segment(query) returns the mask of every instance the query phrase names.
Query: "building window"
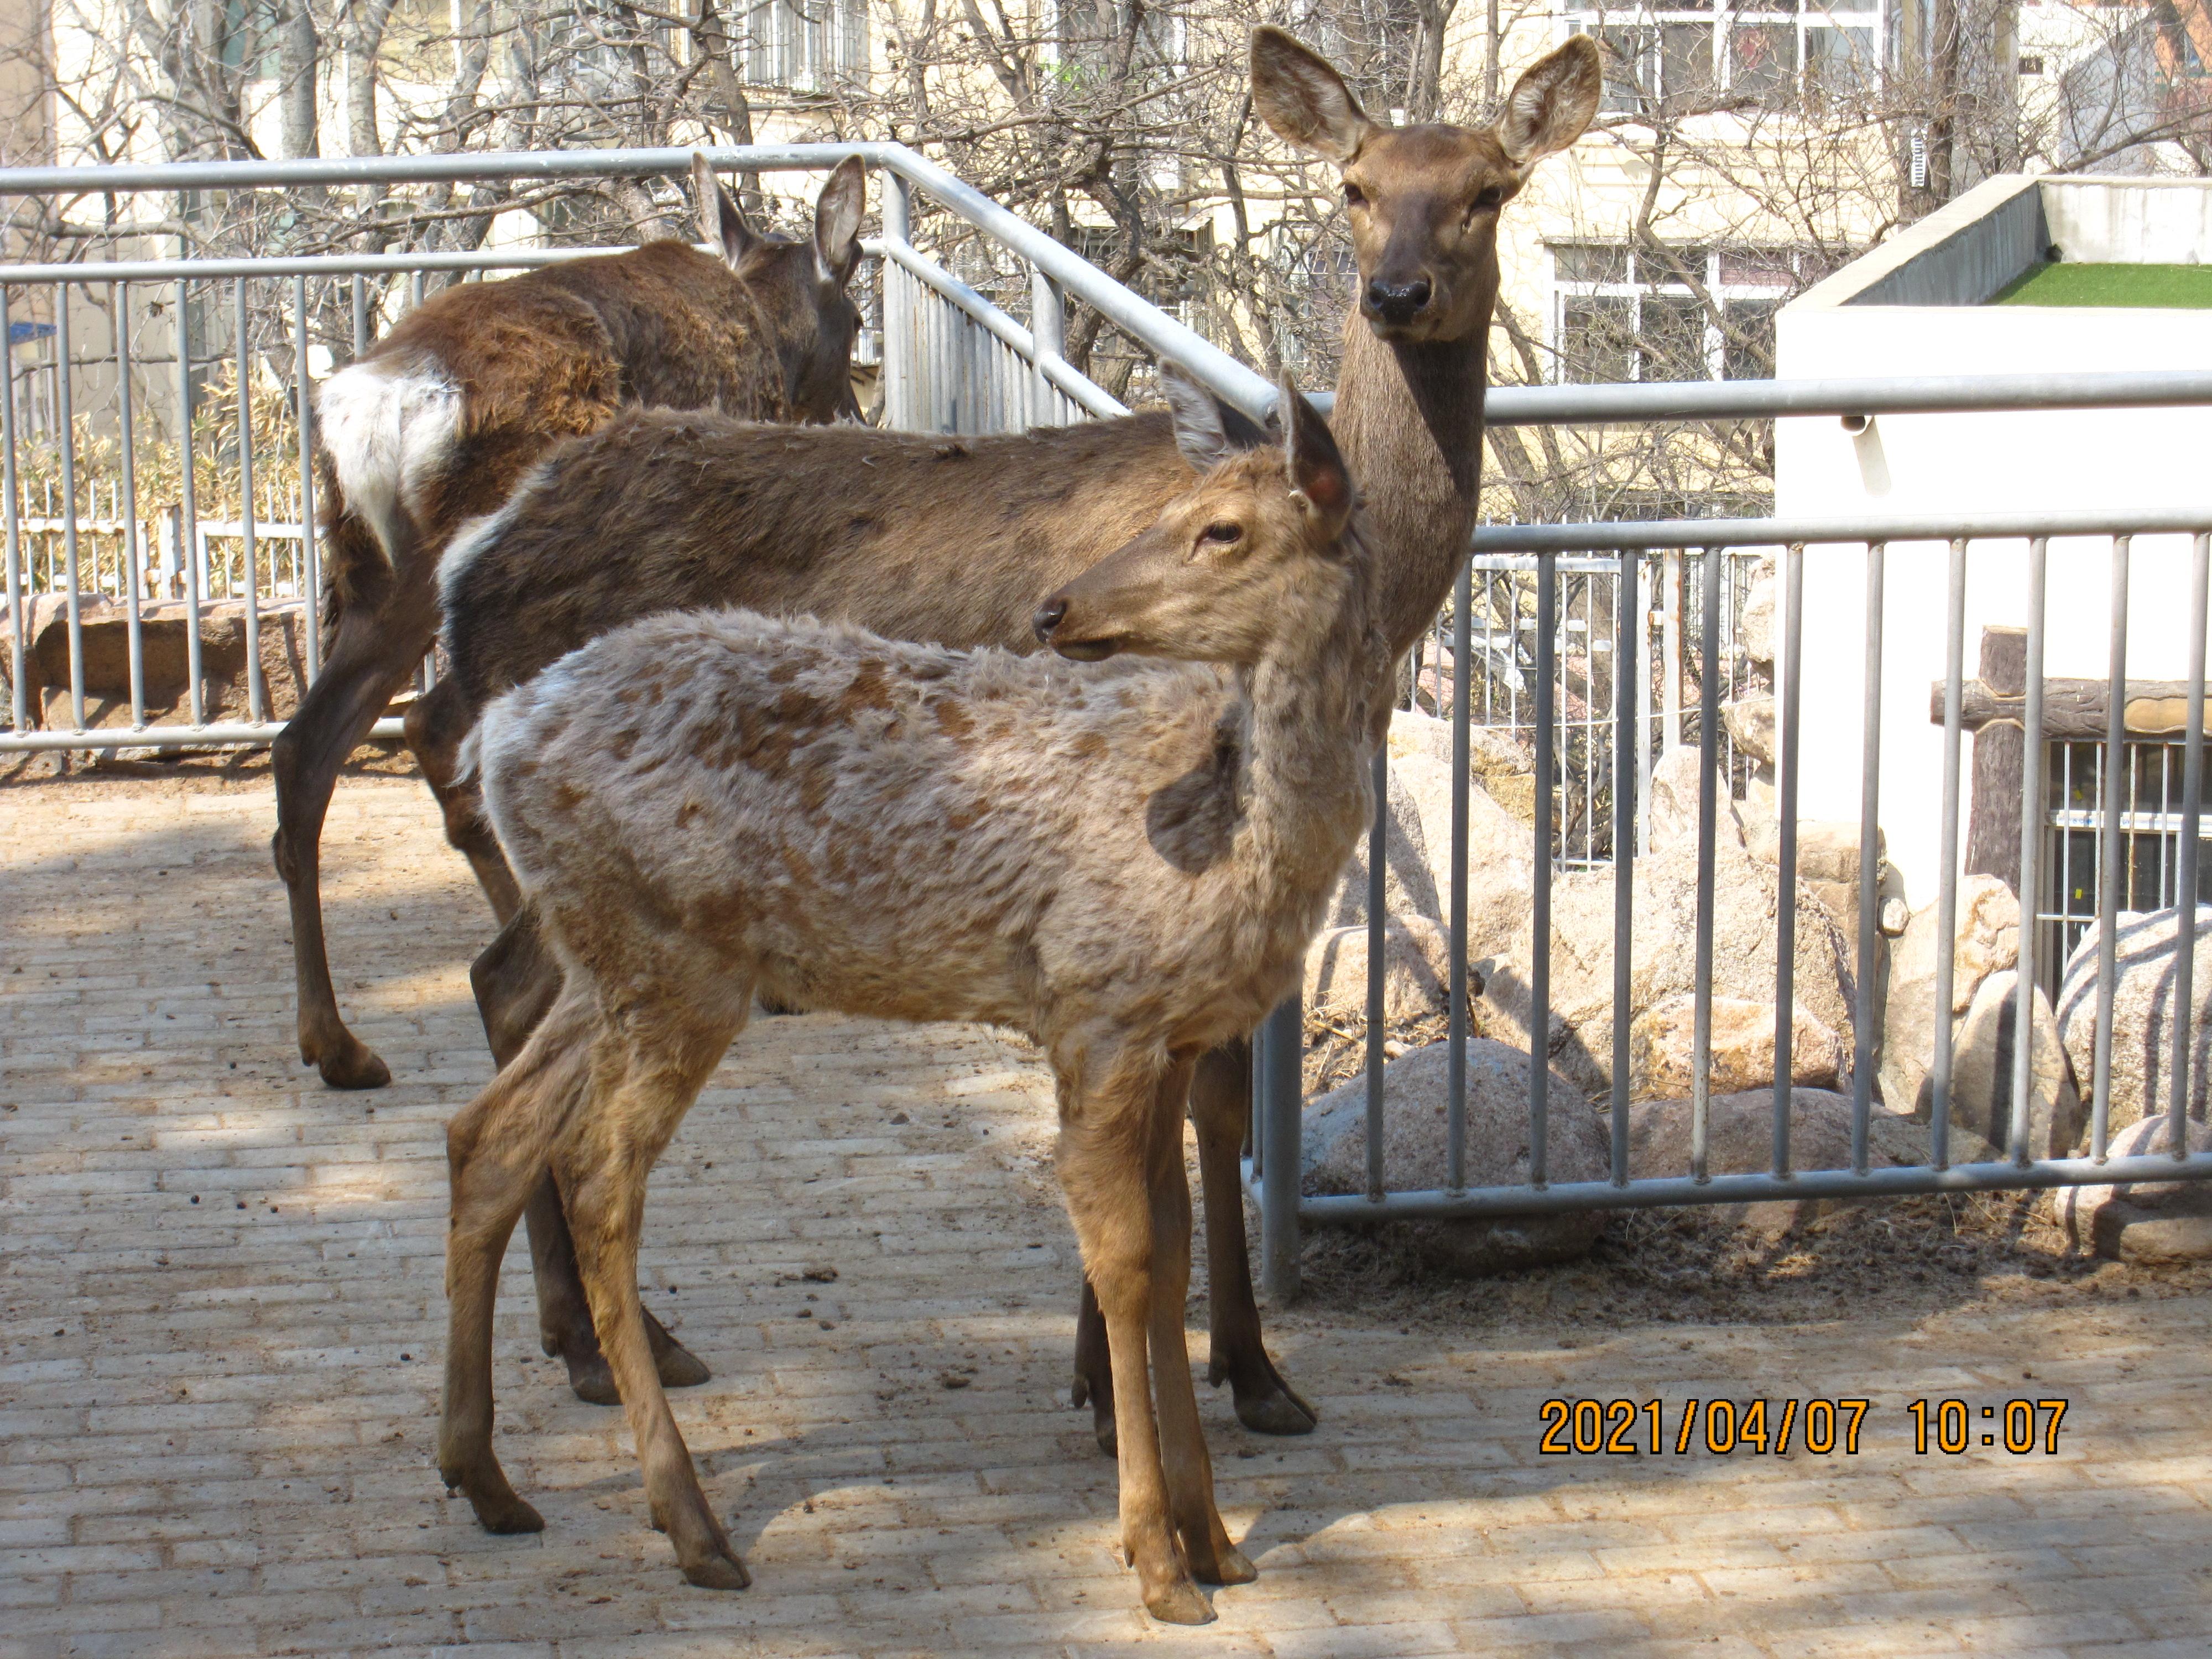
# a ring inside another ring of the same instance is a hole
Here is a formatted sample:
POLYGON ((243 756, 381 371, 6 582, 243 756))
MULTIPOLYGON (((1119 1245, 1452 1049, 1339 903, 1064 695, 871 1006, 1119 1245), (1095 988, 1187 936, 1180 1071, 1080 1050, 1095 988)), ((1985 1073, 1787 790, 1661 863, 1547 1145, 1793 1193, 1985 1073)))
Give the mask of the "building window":
POLYGON ((1795 109, 1805 99, 1847 94, 1873 83, 1882 35, 1881 0, 1838 0, 1831 6, 1811 0, 1709 0, 1708 4, 1571 7, 1566 13, 1570 32, 1593 33, 1604 49, 1607 76, 1604 107, 1620 112, 1673 114, 1718 108, 1795 109))
MULTIPOLYGON (((2046 745, 2046 840, 2038 917, 2039 977, 2055 1000, 2064 964, 2100 914, 2103 863, 2103 744, 2056 739, 2046 745)), ((2146 912, 2177 906, 2184 806, 2184 744, 2148 738, 2124 742, 2122 753, 2118 912, 2146 912)), ((2200 852, 2197 902, 2212 902, 2212 855, 2200 852)), ((2204 811, 2199 836, 2212 835, 2212 809, 2204 811)))
POLYGON ((1555 379, 1577 383, 1768 378, 1771 374, 1775 313, 1797 281, 1798 257, 1790 250, 1686 246, 1644 251, 1620 244, 1553 244, 1555 379))
POLYGON ((824 92, 838 81, 866 75, 869 66, 868 21, 866 0, 763 0, 743 9, 743 71, 746 83, 805 92, 824 92))

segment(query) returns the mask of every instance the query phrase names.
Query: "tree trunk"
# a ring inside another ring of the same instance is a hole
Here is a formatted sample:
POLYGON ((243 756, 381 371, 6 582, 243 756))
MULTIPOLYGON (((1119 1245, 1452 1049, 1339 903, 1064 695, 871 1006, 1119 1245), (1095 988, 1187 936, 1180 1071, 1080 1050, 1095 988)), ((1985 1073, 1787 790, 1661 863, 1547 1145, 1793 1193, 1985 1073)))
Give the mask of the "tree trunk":
POLYGON ((279 57, 282 112, 282 154, 287 160, 319 156, 318 94, 319 46, 308 0, 288 0, 289 10, 283 21, 279 57))

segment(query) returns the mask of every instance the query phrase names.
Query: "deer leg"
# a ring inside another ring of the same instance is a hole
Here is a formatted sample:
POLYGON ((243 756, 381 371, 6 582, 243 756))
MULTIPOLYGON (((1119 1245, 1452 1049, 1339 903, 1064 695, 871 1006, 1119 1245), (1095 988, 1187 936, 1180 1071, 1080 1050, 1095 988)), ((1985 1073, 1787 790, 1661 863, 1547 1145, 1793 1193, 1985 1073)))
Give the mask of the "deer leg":
POLYGON ((1121 1547, 1138 1574, 1146 1610, 1166 1623, 1199 1624, 1211 1621, 1212 1611, 1193 1582, 1172 1530, 1147 1375, 1147 1332, 1152 1318, 1152 1215, 1146 1169, 1154 1087, 1149 1081, 1109 1083, 1070 1102, 1063 1073, 1063 1109, 1056 1160, 1059 1176, 1106 1326, 1114 1372, 1124 1383, 1115 1392, 1121 1547))
POLYGON ((295 952, 299 1048, 302 1060, 317 1066, 325 1083, 338 1088, 379 1088, 389 1081, 389 1067, 346 1027, 338 1009, 328 965, 319 899, 319 838, 338 770, 428 647, 432 620, 404 615, 410 606, 348 606, 328 660, 300 708, 271 745, 279 824, 271 847, 277 872, 287 884, 295 952))
POLYGON ((636 1045, 605 1068, 618 1073, 596 1091, 591 1119, 559 1153, 562 1188, 568 1201, 587 1292, 642 1465, 653 1523, 669 1536, 686 1580, 702 1587, 735 1590, 750 1582, 744 1566, 706 1499, 658 1378, 636 1285, 636 1255, 646 1181, 651 1167, 743 1018, 725 1020, 711 1031, 696 1013, 686 1030, 649 1034, 650 1054, 636 1045))
POLYGON ((1101 1451, 1109 1457, 1116 1455, 1113 1375, 1106 1325, 1095 1291, 1086 1275, 1079 1300, 1071 1407, 1079 1408, 1088 1403, 1092 1410, 1094 1435, 1101 1451))
MULTIPOLYGON (((563 1360, 573 1392, 587 1403, 617 1406, 621 1397, 596 1334, 556 1182, 549 1170, 532 1191, 524 1213, 529 1238, 544 1352, 563 1360)), ((503 1066, 518 1053, 557 999, 562 984, 559 963, 544 944, 533 909, 520 908, 471 965, 471 983, 495 1062, 503 1066)), ((693 1387, 711 1379, 712 1371, 647 1311, 644 1316, 660 1382, 665 1387, 693 1387)))
POLYGON ((437 1462, 448 1488, 464 1492, 483 1525, 496 1533, 538 1531, 544 1526, 538 1513, 513 1491, 492 1448, 491 1324, 501 1258, 561 1122, 588 1086, 589 1011, 581 999, 572 999, 540 1031, 535 1042, 455 1119, 447 1132, 451 1199, 447 1268, 449 1323, 437 1462))
POLYGON ((1147 1176, 1152 1232, 1150 1352, 1164 1480, 1170 1514, 1193 1575, 1202 1583, 1245 1583, 1258 1576, 1250 1563, 1229 1539, 1215 1504, 1212 1470, 1200 1425, 1185 1331, 1191 1236, 1191 1203, 1182 1156, 1182 1127, 1188 1063, 1168 1079, 1156 1102, 1147 1176))
POLYGON ((1208 1266, 1209 1384, 1231 1383, 1239 1422, 1256 1432, 1282 1435, 1310 1434, 1317 1423, 1317 1413, 1283 1379, 1266 1352, 1249 1269, 1240 1160, 1250 1109, 1251 1047, 1247 1039, 1209 1051, 1197 1063, 1190 1094, 1190 1117, 1196 1133, 1204 1200, 1208 1266))
POLYGON ((522 906, 521 893, 495 835, 481 813, 481 795, 475 781, 459 779, 459 749, 474 723, 474 712, 462 696, 459 682, 448 676, 409 708, 404 722, 406 738, 441 810, 447 840, 466 857, 499 921, 504 926, 522 906))

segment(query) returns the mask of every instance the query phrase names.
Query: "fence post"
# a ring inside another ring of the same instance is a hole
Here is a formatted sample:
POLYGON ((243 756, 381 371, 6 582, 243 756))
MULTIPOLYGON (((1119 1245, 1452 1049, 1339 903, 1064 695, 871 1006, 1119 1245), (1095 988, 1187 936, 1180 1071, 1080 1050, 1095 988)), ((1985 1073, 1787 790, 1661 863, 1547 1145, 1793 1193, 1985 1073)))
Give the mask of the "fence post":
POLYGON ((1303 996, 1300 993, 1280 1004, 1262 1024, 1260 1041, 1264 1045, 1265 1079, 1261 1129, 1263 1170, 1261 1194, 1262 1293, 1278 1305, 1294 1298, 1299 1291, 1301 1245, 1298 1210, 1302 1171, 1303 1047, 1303 996))
POLYGON ((1058 285, 1039 268, 1031 266, 1031 325, 1036 350, 1030 380, 1031 398, 1029 424, 1035 426, 1060 424, 1055 416, 1056 392, 1042 369, 1047 360, 1063 358, 1065 344, 1065 315, 1063 298, 1058 285))
MULTIPOLYGON (((889 251, 883 263, 882 353, 885 422, 893 429, 912 429, 915 425, 913 313, 906 297, 912 281, 889 251)), ((907 182, 895 173, 885 173, 882 198, 884 238, 893 250, 910 246, 910 194, 907 182)))

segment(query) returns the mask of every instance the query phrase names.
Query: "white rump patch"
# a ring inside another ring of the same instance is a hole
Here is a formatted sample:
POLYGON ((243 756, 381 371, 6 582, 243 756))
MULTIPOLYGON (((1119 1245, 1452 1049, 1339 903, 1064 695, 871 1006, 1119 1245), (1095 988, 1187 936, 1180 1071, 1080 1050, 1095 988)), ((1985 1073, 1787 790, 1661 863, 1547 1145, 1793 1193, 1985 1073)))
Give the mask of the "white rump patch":
POLYGON ((416 511, 425 482, 447 459, 458 439, 463 410, 463 392, 433 360, 422 356, 405 365, 377 361, 350 366, 327 380, 317 398, 318 420, 346 505, 369 526, 391 562, 402 540, 400 514, 416 511))

